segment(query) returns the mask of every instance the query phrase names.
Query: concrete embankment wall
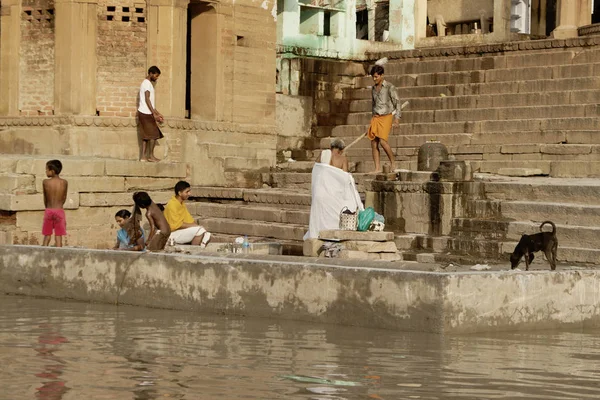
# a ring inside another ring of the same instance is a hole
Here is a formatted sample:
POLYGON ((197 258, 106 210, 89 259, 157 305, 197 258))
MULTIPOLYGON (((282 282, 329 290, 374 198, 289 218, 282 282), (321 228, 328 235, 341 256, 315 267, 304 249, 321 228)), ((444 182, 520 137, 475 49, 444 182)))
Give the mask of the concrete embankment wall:
POLYGON ((410 331, 441 332, 482 332, 486 331, 569 327, 573 328, 600 326, 600 287, 599 272, 594 270, 565 271, 432 273, 395 269, 391 263, 373 262, 368 266, 344 266, 335 261, 321 262, 306 258, 270 258, 222 256, 199 256, 168 254, 147 254, 97 250, 44 248, 35 246, 0 246, 0 292, 14 294, 195 311, 311 321, 410 331))

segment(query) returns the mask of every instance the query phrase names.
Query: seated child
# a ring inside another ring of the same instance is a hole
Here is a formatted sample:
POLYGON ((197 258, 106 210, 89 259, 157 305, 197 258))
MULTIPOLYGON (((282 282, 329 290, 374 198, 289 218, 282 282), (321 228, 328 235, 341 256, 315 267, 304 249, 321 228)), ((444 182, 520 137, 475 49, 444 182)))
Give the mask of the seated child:
POLYGON ((152 200, 147 192, 135 192, 133 195, 133 199, 135 204, 134 215, 134 219, 140 213, 138 209, 146 209, 146 217, 150 225, 150 232, 147 239, 146 248, 149 251, 162 251, 167 243, 171 230, 168 223, 159 207, 152 200))
POLYGON ((136 251, 143 251, 145 247, 145 237, 143 229, 140 228, 135 218, 131 218, 131 213, 127 210, 123 209, 116 213, 115 218, 116 222, 121 228, 117 233, 117 241, 113 249, 117 250, 136 251), (135 230, 137 224, 137 235, 135 230))

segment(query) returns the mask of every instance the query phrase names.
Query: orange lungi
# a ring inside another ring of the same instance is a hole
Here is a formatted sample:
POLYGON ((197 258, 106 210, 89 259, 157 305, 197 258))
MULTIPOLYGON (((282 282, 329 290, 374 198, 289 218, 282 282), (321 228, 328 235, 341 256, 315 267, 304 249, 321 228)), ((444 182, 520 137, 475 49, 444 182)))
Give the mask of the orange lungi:
POLYGON ((386 141, 388 141, 389 135, 392 127, 393 119, 393 114, 389 114, 385 115, 374 115, 371 120, 370 126, 368 132, 368 139, 373 140, 377 137, 386 141))

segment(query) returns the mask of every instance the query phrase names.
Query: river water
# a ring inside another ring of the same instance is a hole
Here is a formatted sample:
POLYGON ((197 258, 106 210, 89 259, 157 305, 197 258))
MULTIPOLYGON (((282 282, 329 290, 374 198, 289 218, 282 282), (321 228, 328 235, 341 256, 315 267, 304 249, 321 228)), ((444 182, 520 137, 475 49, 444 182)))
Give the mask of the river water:
POLYGON ((123 306, 102 305, 0 295, 0 399, 225 399, 310 399, 321 400, 362 399, 600 399, 600 331, 578 332, 499 333, 492 335, 440 335, 400 332, 278 320, 221 316, 123 306))

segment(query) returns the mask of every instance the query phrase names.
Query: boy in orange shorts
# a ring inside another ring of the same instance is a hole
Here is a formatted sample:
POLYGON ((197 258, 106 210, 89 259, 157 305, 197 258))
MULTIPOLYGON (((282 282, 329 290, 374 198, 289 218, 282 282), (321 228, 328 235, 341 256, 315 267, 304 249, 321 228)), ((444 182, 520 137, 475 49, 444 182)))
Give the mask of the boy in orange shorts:
POLYGON ((48 246, 53 232, 55 236, 55 247, 62 247, 62 237, 66 235, 66 221, 63 207, 67 197, 68 183, 65 179, 60 178, 59 175, 62 170, 62 163, 58 160, 49 160, 46 165, 46 174, 48 178, 43 181, 43 190, 45 209, 42 231, 44 237, 43 242, 43 246, 48 246))

